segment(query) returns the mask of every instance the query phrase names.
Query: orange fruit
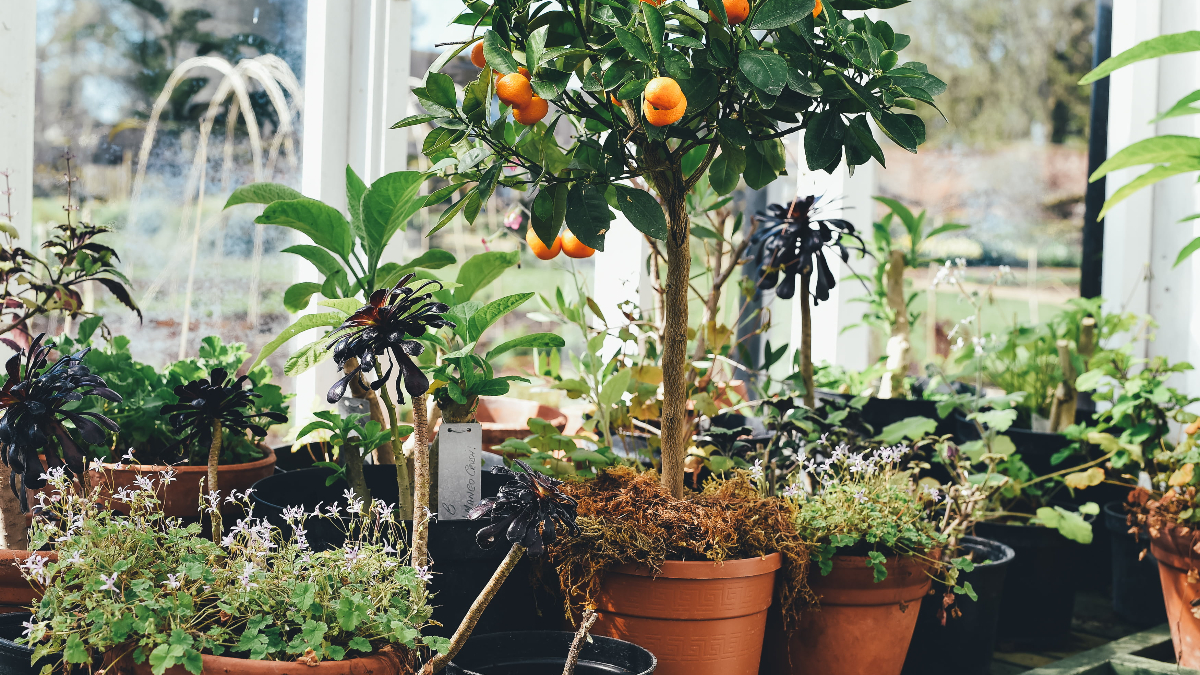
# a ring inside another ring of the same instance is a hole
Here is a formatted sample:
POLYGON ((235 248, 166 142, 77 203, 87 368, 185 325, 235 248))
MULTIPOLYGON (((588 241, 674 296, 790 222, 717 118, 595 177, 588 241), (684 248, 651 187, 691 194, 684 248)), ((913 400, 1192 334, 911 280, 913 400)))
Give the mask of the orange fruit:
POLYGON ((823 10, 823 5, 822 0, 816 0, 815 7, 813 11, 813 15, 814 19, 818 17, 822 12, 823 10))
POLYGON ((680 87, 676 81, 669 77, 656 77, 647 84, 645 90, 645 98, 657 109, 674 109, 684 97, 680 87))
POLYGON ((1185 430, 1186 434, 1190 436, 1196 434, 1200 429, 1200 419, 1197 419, 1188 425, 1185 430))
POLYGON ((548 112, 548 103, 537 95, 533 95, 529 103, 522 107, 514 108, 513 113, 514 119, 521 124, 528 126, 532 126, 545 117, 548 112))
POLYGON ((519 73, 513 73, 501 77, 496 86, 499 99, 506 104, 518 108, 523 107, 529 103, 533 96, 531 85, 527 77, 519 73))
MULTIPOLYGON (((529 72, 525 67, 518 67, 518 73, 522 75, 527 79, 530 77, 529 72)), ((500 79, 501 79, 505 76, 498 71, 494 71, 494 76, 498 85, 500 79)))
MULTIPOLYGON (((732 26, 737 25, 745 21, 749 17, 750 8, 748 0, 723 0, 724 6, 728 20, 728 25, 732 26)), ((714 13, 710 11, 709 14, 715 20, 717 18, 714 13)))
POLYGON ((613 105, 620 107, 623 103, 613 95, 610 94, 610 99, 613 105))
POLYGON ((596 250, 584 244, 568 230, 562 234, 562 251, 569 257, 578 259, 591 257, 596 250))
POLYGON ((641 1, 656 7, 660 6, 665 0, 641 0, 641 1))
POLYGON ((654 106, 648 99, 643 102, 643 113, 649 123, 655 126, 660 127, 676 123, 681 119, 686 111, 687 105, 686 97, 681 95, 678 105, 670 109, 660 109, 654 106))
POLYGON ((486 66, 486 60, 483 51, 483 42, 481 41, 475 44, 471 52, 471 62, 477 67, 482 68, 486 66))
POLYGON ((563 236, 559 235, 555 240, 552 247, 547 247, 539 238, 532 227, 528 227, 526 238, 527 243, 535 256, 542 260, 550 260, 558 256, 563 248, 563 236))

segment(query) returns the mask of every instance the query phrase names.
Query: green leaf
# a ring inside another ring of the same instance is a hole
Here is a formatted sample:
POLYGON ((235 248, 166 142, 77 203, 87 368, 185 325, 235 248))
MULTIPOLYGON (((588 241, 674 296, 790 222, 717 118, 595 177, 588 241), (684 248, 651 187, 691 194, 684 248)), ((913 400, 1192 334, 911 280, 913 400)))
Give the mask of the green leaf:
POLYGON ((523 335, 507 341, 495 347, 487 353, 486 360, 491 361, 502 354, 515 349, 553 349, 565 346, 565 341, 561 336, 553 333, 536 333, 523 335))
POLYGON ((623 28, 616 28, 615 33, 618 40, 622 47, 633 57, 639 61, 647 64, 654 65, 656 60, 647 52, 644 44, 638 36, 623 28))
POLYGON ((663 38, 666 28, 664 19, 658 8, 652 4, 643 2, 638 4, 642 11, 652 49, 656 53, 661 53, 663 46, 663 38))
POLYGON ((231 194, 224 207, 226 209, 232 206, 245 203, 268 204, 278 201, 288 201, 304 199, 304 195, 290 187, 273 183, 256 183, 239 187, 231 194))
POLYGON ((891 140, 904 149, 915 154, 920 141, 906 118, 910 118, 915 116, 895 114, 884 110, 876 118, 880 128, 891 140))
POLYGON ((629 385, 633 372, 632 368, 625 368, 615 372, 602 387, 598 397, 597 402, 601 408, 610 408, 622 399, 622 397, 629 385))
MULTIPOLYGON (((293 590, 291 596, 291 602, 296 608, 302 612, 307 611, 314 601, 317 588, 316 584, 309 582, 298 582, 293 586, 293 590)), ((301 434, 297 437, 302 437, 307 434, 301 434)))
POLYGON ((741 71, 755 86, 773 96, 778 96, 788 83, 788 74, 790 67, 784 59, 773 52, 762 50, 748 50, 740 53, 738 57, 738 64, 741 71))
POLYGON ((322 291, 322 285, 312 282, 299 282, 286 289, 283 298, 285 309, 292 313, 297 313, 305 309, 309 304, 312 296, 322 291))
POLYGON ((329 312, 330 313, 308 314, 302 316, 263 347, 248 370, 252 370, 257 367, 268 357, 289 340, 303 332, 320 327, 339 327, 345 319, 346 314, 329 312))
POLYGON ((835 161, 840 155, 846 127, 836 109, 829 109, 813 116, 805 133, 804 138, 805 155, 807 164, 810 170, 815 171, 825 168, 835 161))
POLYGON ((1200 107, 1193 106, 1194 103, 1200 102, 1200 89, 1186 96, 1179 101, 1171 108, 1150 120, 1151 125, 1152 124, 1171 118, 1196 114, 1200 114, 1200 107))
POLYGON ((368 258, 368 269, 375 269, 384 249, 397 230, 405 229, 409 218, 424 206, 425 197, 417 195, 427 176, 419 171, 402 171, 388 174, 375 181, 365 193, 362 200, 363 219, 366 238, 364 243, 368 258))
POLYGON ((369 641, 361 636, 356 636, 349 641, 348 646, 351 649, 366 653, 371 653, 373 649, 369 641))
POLYGON ((1119 188, 1105 202, 1096 219, 1103 219, 1110 210, 1118 204, 1142 189, 1175 175, 1200 170, 1200 156, 1197 156, 1169 164, 1155 167, 1119 188))
POLYGON ((722 151, 712 162, 708 172, 710 186, 720 195, 728 195, 736 189, 746 165, 746 156, 744 152, 730 153, 722 151))
POLYGON ((455 110, 457 106, 457 96, 452 78, 444 73, 431 72, 427 74, 424 86, 430 100, 439 105, 449 110, 455 110))
POLYGON ((564 93, 571 77, 571 73, 547 67, 542 69, 539 73, 531 82, 534 92, 540 97, 547 100, 557 99, 564 93))
POLYGON ((1089 177, 1089 181, 1093 182, 1113 171, 1148 164, 1164 164, 1182 161, 1195 160, 1200 157, 1200 138, 1176 135, 1165 135, 1146 139, 1133 144, 1123 149, 1108 159, 1089 177))
POLYGON ((464 263, 459 271, 456 281, 460 286, 454 290, 454 298, 456 303, 461 303, 470 299, 473 295, 496 279, 507 269, 518 264, 520 259, 519 251, 504 252, 498 251, 491 251, 474 255, 464 263))
POLYGON ((493 69, 503 74, 509 74, 518 72, 519 65, 513 57, 503 39, 494 30, 487 30, 484 35, 484 45, 483 52, 488 65, 493 69))
POLYGON ((415 115, 404 118, 390 127, 392 129, 397 129, 428 123, 439 118, 435 115, 422 114, 420 115, 415 115))
POLYGON ((1200 249, 1200 237, 1196 237, 1181 250, 1173 266, 1176 267, 1186 259, 1192 255, 1196 250, 1200 249))
POLYGON ((533 292, 529 292, 502 297, 489 303, 478 310, 470 317, 467 331, 468 339, 473 342, 478 341, 487 328, 494 324, 497 320, 511 312, 534 296, 533 292))
POLYGON ((746 166, 743 175, 747 185, 753 189, 762 189, 775 180, 777 175, 767 157, 759 149, 756 143, 746 147, 746 166))
POLYGON ((395 263, 388 263, 381 266, 377 272, 376 281, 376 288, 389 288, 395 286, 401 277, 416 269, 440 269, 455 263, 456 259, 452 254, 443 249, 430 249, 411 261, 402 265, 395 263))
POLYGON ((1191 31, 1160 36, 1144 41, 1125 51, 1106 60, 1079 81, 1080 85, 1090 84, 1125 66, 1141 61, 1172 54, 1200 51, 1200 31, 1191 31))
POLYGON ((1091 524, 1084 519, 1080 513, 1056 506, 1038 508, 1036 512, 1036 522, 1044 526, 1053 529, 1057 529, 1062 536, 1085 545, 1092 543, 1093 535, 1091 524))
POLYGON ((255 223, 278 225, 294 229, 306 235, 317 245, 327 249, 345 260, 349 257, 353 246, 353 236, 349 223, 337 210, 319 201, 305 198, 285 201, 276 201, 268 205, 261 215, 255 219, 255 223))
POLYGON ((843 135, 847 154, 847 162, 855 166, 865 164, 869 158, 873 158, 886 168, 886 159, 882 149, 875 139, 868 123, 865 115, 860 115, 851 119, 848 128, 850 133, 843 135), (856 155, 852 159, 851 154, 856 155))
POLYGON ((544 52, 550 26, 545 25, 531 32, 526 42, 526 60, 529 72, 535 76, 542 62, 542 55, 544 52))
POLYGON ((324 248, 313 245, 302 244, 288 247, 281 252, 295 254, 312 263, 319 273, 326 278, 340 271, 344 272, 343 266, 324 248))
POLYGON ((704 6, 717 17, 721 25, 728 25, 728 16, 725 10, 723 0, 702 0, 704 6))
POLYGON ((640 79, 627 82, 620 87, 616 94, 617 99, 622 101, 636 99, 642 95, 646 86, 650 81, 649 79, 640 79))
POLYGON ((329 345, 329 335, 302 347, 285 361, 284 372, 286 376, 293 377, 303 373, 332 356, 332 351, 328 349, 329 345))
POLYGON ((886 445, 894 445, 906 439, 915 441, 921 439, 934 432, 937 426, 936 421, 925 417, 918 416, 907 418, 885 426, 878 436, 886 445))
POLYGON ((772 30, 795 24, 807 16, 811 15, 815 7, 815 0, 768 0, 759 7, 752 20, 750 26, 751 30, 772 30))
POLYGON ((967 420, 977 421, 984 425, 991 430, 1001 432, 1008 430, 1015 421, 1017 416, 1017 410, 1011 409, 990 410, 967 415, 967 420))
POLYGON ((545 244, 548 240, 551 246, 561 230, 566 210, 566 203, 569 187, 565 182, 552 186, 544 186, 535 198, 531 210, 530 224, 536 235, 545 244))
POLYGON ((354 171, 351 166, 347 165, 346 170, 346 189, 351 228, 357 240, 365 242, 366 236, 363 224, 362 209, 362 199, 368 187, 354 171))
POLYGON ((899 217, 907 230, 911 231, 915 222, 915 217, 909 209, 903 204, 897 200, 890 198, 875 195, 874 199, 888 207, 892 213, 899 217))
MULTIPOLYGON (((77 633, 71 633, 67 638, 63 652, 64 659, 69 663, 78 664, 87 663, 90 657, 87 650, 82 640, 77 633)), ((168 649, 166 645, 160 645, 151 655, 151 664, 154 665, 154 654, 159 652, 160 649, 163 650, 162 658, 168 649)))
POLYGON ((619 184, 615 185, 617 207, 621 210, 633 226, 645 234, 656 240, 665 240, 667 233, 667 222, 663 209, 651 194, 646 191, 619 184))
POLYGON ((327 298, 318 302, 318 305, 332 308, 340 312, 346 317, 356 312, 364 303, 356 298, 327 298))
POLYGON ((451 184, 443 187, 427 196, 424 201, 423 207, 433 206, 440 203, 461 187, 461 184, 451 184))
POLYGON ((614 217, 604 197, 605 186, 577 183, 571 187, 567 197, 567 207, 565 217, 567 226, 576 237, 586 245, 598 251, 604 251, 604 236, 610 227, 610 221, 614 217))

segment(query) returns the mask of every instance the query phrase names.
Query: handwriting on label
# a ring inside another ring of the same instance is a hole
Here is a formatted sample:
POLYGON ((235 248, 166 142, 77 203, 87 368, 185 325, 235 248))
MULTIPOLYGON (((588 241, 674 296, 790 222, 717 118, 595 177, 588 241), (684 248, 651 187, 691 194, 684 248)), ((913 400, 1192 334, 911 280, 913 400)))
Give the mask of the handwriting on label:
POLYGON ((438 520, 465 520, 469 512, 481 500, 481 477, 482 429, 479 423, 464 423, 460 424, 443 424, 439 431, 439 479, 438 495, 439 501, 438 520))

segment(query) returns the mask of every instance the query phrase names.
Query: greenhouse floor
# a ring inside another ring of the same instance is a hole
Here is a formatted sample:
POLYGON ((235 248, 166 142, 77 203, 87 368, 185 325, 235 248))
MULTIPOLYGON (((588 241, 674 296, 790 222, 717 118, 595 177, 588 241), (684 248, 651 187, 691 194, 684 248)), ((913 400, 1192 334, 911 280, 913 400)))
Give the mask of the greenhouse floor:
MULTIPOLYGON (((1040 651, 1021 651, 1002 642, 998 642, 991 668, 991 675, 1011 675, 1022 673, 1041 675, 1043 668, 1052 673, 1100 673, 1115 672, 1107 669, 1079 668, 1075 665, 1088 660, 1085 654, 1094 650, 1100 655, 1106 645, 1135 634, 1148 633, 1147 629, 1121 621, 1114 612, 1108 595, 1098 591, 1080 591, 1076 597, 1072 628, 1068 640, 1052 649, 1040 651), (1069 663, 1072 667, 1063 669, 1054 667, 1058 662, 1073 657, 1069 663)), ((1162 629, 1167 638, 1167 651, 1169 656, 1169 636, 1163 625, 1162 629)), ((1158 672, 1136 670, 1131 672, 1158 672)), ((1181 673, 1194 671, 1181 669, 1181 673)))

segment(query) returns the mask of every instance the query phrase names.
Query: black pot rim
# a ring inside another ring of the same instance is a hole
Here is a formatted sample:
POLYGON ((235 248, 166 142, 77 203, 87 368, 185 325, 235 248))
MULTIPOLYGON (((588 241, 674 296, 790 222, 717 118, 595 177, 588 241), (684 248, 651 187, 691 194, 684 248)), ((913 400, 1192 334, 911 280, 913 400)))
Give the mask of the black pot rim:
MULTIPOLYGON (((575 634, 567 631, 533 630, 531 631, 512 631, 474 635, 469 638, 468 645, 472 642, 496 641, 501 644, 526 640, 536 636, 552 636, 563 639, 569 645, 575 634)), ((598 646, 605 645, 620 646, 642 652, 649 658, 649 667, 634 675, 646 675, 654 672, 657 666, 657 657, 650 651, 632 642, 593 634, 590 638, 591 644, 598 646)), ((463 672, 471 672, 460 666, 452 661, 451 664, 463 672)))
POLYGON ((1015 559, 1016 553, 1014 549, 1006 544, 996 540, 972 535, 965 535, 960 541, 960 546, 963 544, 973 544, 981 548, 985 546, 997 550, 1001 553, 1001 558, 994 560, 989 559, 987 561, 975 563, 975 568, 990 567, 998 567, 1007 565, 1015 559))

